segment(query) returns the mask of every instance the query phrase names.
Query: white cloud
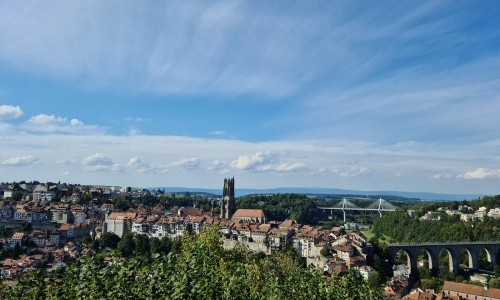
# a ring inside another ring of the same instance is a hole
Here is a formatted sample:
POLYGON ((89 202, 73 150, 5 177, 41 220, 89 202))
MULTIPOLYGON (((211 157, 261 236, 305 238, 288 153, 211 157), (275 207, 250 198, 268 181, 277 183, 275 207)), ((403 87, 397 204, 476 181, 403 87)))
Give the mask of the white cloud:
POLYGON ((199 158, 195 157, 187 159, 183 159, 169 163, 167 167, 164 171, 167 171, 171 169, 189 170, 193 170, 197 169, 200 165, 201 162, 199 158))
MULTIPOLYGON (((349 165, 351 166, 324 167, 322 167, 316 170, 312 171, 319 174, 330 175, 334 175, 346 178, 365 177, 373 174, 375 172, 364 166, 349 165)), ((397 177, 402 176, 397 172, 392 176, 397 177)))
POLYGON ((437 173, 432 176, 433 179, 446 179, 457 178, 457 177, 456 173, 455 175, 448 173, 437 173))
POLYGON ((12 157, 5 159, 1 161, 0 162, 1 165, 10 166, 23 166, 30 165, 38 161, 37 160, 37 159, 33 157, 28 155, 29 156, 20 156, 12 157))
POLYGON ((134 127, 130 127, 128 133, 128 135, 134 136, 135 135, 140 135, 141 133, 142 132, 138 129, 134 127))
POLYGON ((12 135, 2 137, 1 161, 9 157, 17 157, 20 150, 29 147, 31 156, 48 163, 53 162, 49 170, 46 164, 34 164, 27 173, 26 168, 9 168, 9 175, 13 178, 56 178, 66 171, 71 171, 70 179, 83 184, 101 184, 139 186, 180 186, 219 187, 221 178, 228 175, 237 177, 239 187, 311 186, 361 189, 370 190, 394 190, 473 193, 498 193, 498 185, 485 180, 467 180, 463 178, 443 181, 432 178, 433 174, 464 174, 463 170, 474 170, 478 163, 497 167, 499 141, 486 144, 471 144, 461 148, 426 145, 409 145, 405 148, 393 148, 362 142, 334 141, 282 141, 259 143, 234 140, 209 139, 175 136, 147 136, 91 135, 79 136, 60 134, 43 135, 26 133, 21 135, 12 135), (81 171, 94 172, 92 177, 82 175, 81 171), (234 167, 238 165, 248 169, 241 169, 234 167), (75 156, 80 159, 74 164, 75 156), (208 162, 204 168, 202 162, 208 162), (245 155, 240 153, 254 153, 245 155), (399 177, 392 176, 399 173, 399 177))
POLYGON ((275 155, 268 151, 259 151, 252 155, 242 155, 238 157, 238 159, 231 162, 231 166, 236 169, 245 170, 261 170, 266 168, 271 163, 275 161, 275 155))
POLYGON ((70 123, 72 127, 73 126, 83 126, 84 124, 83 122, 77 119, 71 119, 70 123))
POLYGON ((496 170, 495 169, 483 168, 478 168, 475 170, 466 172, 463 176, 463 178, 468 179, 490 179, 488 178, 500 179, 500 169, 496 170))
POLYGON ((85 171, 90 172, 100 172, 119 173, 124 172, 124 167, 118 164, 114 164, 112 165, 93 165, 87 166, 85 167, 85 171))
POLYGON ((219 160, 215 160, 211 162, 207 169, 211 170, 215 170, 226 169, 228 166, 227 162, 219 160))
POLYGON ((304 163, 293 163, 291 164, 285 163, 281 164, 280 164, 275 167, 274 170, 278 172, 293 172, 302 170, 306 169, 306 167, 304 163))
POLYGON ((273 153, 269 151, 259 151, 252 155, 241 155, 235 160, 231 162, 231 166, 235 169, 242 170, 254 171, 267 172, 267 171, 284 173, 287 172, 293 172, 306 169, 305 164, 296 162, 292 163, 282 162, 277 153, 273 153))
POLYGON ((98 152, 92 155, 86 157, 82 160, 82 164, 85 165, 84 170, 88 172, 101 172, 116 173, 120 173, 125 171, 124 167, 119 164, 114 163, 111 158, 109 158, 106 154, 98 152))
POLYGON ((22 110, 19 106, 5 105, 0 105, 0 120, 3 119, 15 119, 20 117, 23 115, 23 111, 22 110))
POLYGON ((55 162, 57 164, 70 165, 74 165, 78 164, 78 160, 73 158, 72 159, 68 159, 66 158, 64 159, 60 159, 55 162))
POLYGON ((95 154, 85 157, 82 161, 83 164, 89 166, 109 166, 113 165, 113 162, 106 154, 102 153, 95 153, 95 154))
POLYGON ((92 125, 85 125, 81 120, 74 118, 68 121, 69 118, 52 115, 43 114, 39 114, 31 117, 26 123, 17 128, 24 131, 44 133, 54 133, 77 134, 100 134, 104 133, 104 130, 98 126, 92 125))
POLYGON ((68 118, 58 117, 54 115, 38 114, 40 115, 32 116, 28 122, 29 123, 36 125, 54 125, 65 124, 68 118))
POLYGON ((133 157, 128 161, 127 166, 132 170, 136 171, 140 173, 155 172, 159 171, 161 168, 161 166, 155 166, 150 163, 146 162, 141 159, 137 157, 133 157))

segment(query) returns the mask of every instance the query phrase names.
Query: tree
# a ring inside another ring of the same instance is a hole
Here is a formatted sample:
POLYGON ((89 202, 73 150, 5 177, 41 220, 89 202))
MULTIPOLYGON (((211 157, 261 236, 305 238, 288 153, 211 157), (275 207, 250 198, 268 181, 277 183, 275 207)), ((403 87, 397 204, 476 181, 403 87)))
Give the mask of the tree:
POLYGON ((82 243, 86 245, 90 245, 92 242, 92 238, 91 240, 90 236, 84 236, 82 240, 82 243))
POLYGON ((149 254, 149 238, 145 235, 140 234, 135 237, 135 250, 136 254, 143 256, 144 256, 149 254))
POLYGON ((165 253, 165 254, 170 252, 172 248, 172 241, 167 237, 163 237, 160 241, 160 252, 165 253))
POLYGON ((23 199, 23 193, 18 191, 16 191, 12 193, 12 200, 19 202, 20 201, 23 199))
POLYGON ((100 247, 103 248, 107 248, 116 249, 117 245, 120 240, 120 237, 113 233, 107 232, 102 235, 100 242, 100 247))
POLYGON ((117 249, 123 257, 128 257, 132 256, 135 247, 134 236, 130 233, 126 233, 118 243, 117 245, 117 249))
POLYGON ((379 273, 375 271, 375 272, 371 274, 368 278, 368 283, 373 287, 379 287, 382 283, 382 279, 379 273))
POLYGON ((74 263, 68 263, 66 267, 49 273, 45 279, 43 272, 31 273, 25 278, 16 281, 11 285, 0 283, 0 299, 119 299, 244 299, 253 300, 276 299, 339 299, 373 300, 382 298, 381 290, 370 286, 366 281, 352 272, 343 277, 335 276, 327 281, 320 270, 302 268, 301 260, 287 252, 280 252, 260 259, 248 250, 242 247, 232 251, 225 251, 222 246, 218 229, 214 226, 200 234, 179 240, 181 250, 179 254, 171 253, 164 255, 153 255, 149 264, 143 264, 141 257, 130 257, 105 265, 99 256, 84 258, 74 263))
POLYGON ((19 243, 16 243, 14 248, 13 251, 13 258, 18 259, 22 252, 21 245, 20 247, 19 243))
POLYGON ((150 249, 150 253, 153 254, 160 253, 161 251, 161 243, 159 239, 155 237, 153 238, 151 238, 149 242, 150 249))

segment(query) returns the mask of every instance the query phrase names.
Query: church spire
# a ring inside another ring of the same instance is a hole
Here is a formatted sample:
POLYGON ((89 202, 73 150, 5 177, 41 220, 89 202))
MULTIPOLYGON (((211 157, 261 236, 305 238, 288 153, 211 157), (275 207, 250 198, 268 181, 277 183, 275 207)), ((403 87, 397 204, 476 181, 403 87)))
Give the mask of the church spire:
POLYGON ((223 192, 221 204, 221 218, 227 219, 231 219, 231 218, 234 213, 236 206, 235 202, 234 183, 234 177, 232 178, 225 178, 224 181, 223 192))

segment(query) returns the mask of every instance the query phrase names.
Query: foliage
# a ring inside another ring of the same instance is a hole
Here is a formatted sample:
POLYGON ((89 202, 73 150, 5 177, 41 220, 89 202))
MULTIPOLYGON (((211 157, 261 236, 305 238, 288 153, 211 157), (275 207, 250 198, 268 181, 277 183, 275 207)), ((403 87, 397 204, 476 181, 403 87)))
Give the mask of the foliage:
POLYGON ((108 232, 103 234, 101 239, 100 240, 100 247, 103 248, 108 248, 115 249, 120 241, 120 237, 113 233, 110 233, 108 232))
POLYGON ((387 213, 381 218, 375 220, 373 226, 373 232, 377 235, 384 234, 391 237, 394 241, 401 242, 436 242, 459 241, 481 241, 500 240, 500 219, 496 219, 485 217, 484 221, 479 221, 471 223, 460 222, 457 216, 450 216, 443 214, 440 221, 421 220, 409 217, 407 213, 403 211, 395 211, 397 212, 387 213))
POLYGON ((222 247, 217 227, 212 227, 195 236, 184 237, 181 242, 181 252, 164 255, 153 254, 151 263, 143 264, 138 257, 123 259, 116 259, 113 263, 106 264, 101 256, 85 258, 64 268, 50 272, 45 279, 43 272, 34 272, 22 280, 15 281, 11 286, 4 284, 0 285, 0 299, 179 299, 327 299, 381 299, 381 290, 373 288, 352 272, 343 277, 334 277, 326 280, 318 270, 303 268, 295 256, 282 252, 263 258, 241 247, 226 252, 222 247))
POLYGON ((306 195, 292 194, 278 194, 274 195, 257 195, 238 198, 237 204, 238 208, 258 209, 262 209, 266 215, 267 218, 273 220, 278 220, 291 219, 300 223, 314 225, 318 224, 319 219, 318 216, 318 212, 315 200, 307 197, 306 195))

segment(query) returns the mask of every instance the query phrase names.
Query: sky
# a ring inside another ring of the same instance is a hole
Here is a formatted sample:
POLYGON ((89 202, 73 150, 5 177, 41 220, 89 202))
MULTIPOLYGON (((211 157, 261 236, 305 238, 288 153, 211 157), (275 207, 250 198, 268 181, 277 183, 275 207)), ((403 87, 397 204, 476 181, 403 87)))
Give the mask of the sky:
POLYGON ((223 178, 235 176, 236 188, 319 187, 366 190, 386 190, 453 193, 500 194, 500 2, 495 0, 467 1, 226 1, 8 1, 0 1, 0 182, 30 180, 145 187, 160 186, 222 188, 223 178))

